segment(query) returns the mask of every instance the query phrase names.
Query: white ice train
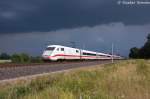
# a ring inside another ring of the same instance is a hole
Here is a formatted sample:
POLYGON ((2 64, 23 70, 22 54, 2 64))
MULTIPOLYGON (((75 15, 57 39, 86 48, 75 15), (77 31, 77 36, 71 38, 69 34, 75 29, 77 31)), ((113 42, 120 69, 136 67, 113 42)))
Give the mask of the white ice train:
MULTIPOLYGON (((89 60, 100 59, 104 59, 102 60, 106 59, 104 60, 108 59, 112 59, 112 55, 108 54, 102 53, 91 51, 81 49, 69 47, 58 45, 49 45, 44 51, 42 55, 42 59, 45 60, 50 60, 54 61, 61 60, 84 60, 91 59, 89 60)), ((122 57, 115 55, 113 55, 113 59, 122 59, 122 57)))

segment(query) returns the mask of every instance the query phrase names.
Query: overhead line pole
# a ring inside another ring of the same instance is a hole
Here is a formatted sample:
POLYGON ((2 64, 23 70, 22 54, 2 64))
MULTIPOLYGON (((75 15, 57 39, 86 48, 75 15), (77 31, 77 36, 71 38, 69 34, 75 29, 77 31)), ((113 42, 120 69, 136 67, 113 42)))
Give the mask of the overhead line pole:
POLYGON ((112 42, 112 58, 111 56, 112 60, 112 63, 114 63, 113 55, 114 45, 112 42))
POLYGON ((75 48, 76 46, 76 42, 73 41, 69 43, 71 43, 73 45, 71 46, 75 48))

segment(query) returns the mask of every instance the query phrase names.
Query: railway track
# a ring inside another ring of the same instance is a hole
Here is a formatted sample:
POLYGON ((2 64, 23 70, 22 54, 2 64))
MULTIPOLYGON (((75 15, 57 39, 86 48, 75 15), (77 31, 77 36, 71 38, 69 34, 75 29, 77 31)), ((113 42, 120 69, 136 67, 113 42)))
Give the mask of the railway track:
POLYGON ((0 68, 7 68, 20 67, 29 66, 33 66, 46 65, 51 65, 58 64, 71 63, 69 62, 46 62, 44 63, 6 63, 0 64, 0 68))
MULTIPOLYGON (((62 61, 54 62, 50 62, 36 63, 2 63, 0 64, 0 68, 10 68, 19 67, 32 66, 46 65, 52 65, 59 64, 63 64, 76 63, 90 62, 95 62, 100 60, 92 60, 86 61, 88 60, 82 61, 84 60, 80 61, 62 61)), ((102 61, 106 61, 108 60, 104 60, 102 61)))
POLYGON ((52 63, 46 63, 38 64, 40 63, 28 64, 6 64, 2 66, 1 64, 0 69, 0 80, 12 79, 14 78, 26 76, 39 74, 53 72, 61 71, 75 68, 82 67, 91 66, 99 64, 111 63, 111 61, 81 61, 77 62, 60 62, 56 63, 58 62, 52 63))

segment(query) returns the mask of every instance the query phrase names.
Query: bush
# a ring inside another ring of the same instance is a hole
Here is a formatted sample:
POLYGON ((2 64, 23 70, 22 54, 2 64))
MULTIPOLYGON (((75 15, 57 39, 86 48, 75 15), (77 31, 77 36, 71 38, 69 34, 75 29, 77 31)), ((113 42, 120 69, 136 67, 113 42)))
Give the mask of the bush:
POLYGON ((30 56, 28 54, 22 53, 20 54, 13 54, 11 57, 12 62, 16 63, 17 62, 24 63, 32 61, 31 60, 30 56))
POLYGON ((10 59, 10 56, 6 53, 1 53, 0 55, 0 59, 5 60, 6 60, 10 59))
POLYGON ((42 63, 43 62, 41 57, 31 57, 31 62, 34 63, 42 63))
POLYGON ((150 59, 150 34, 149 35, 148 33, 147 40, 144 45, 143 47, 139 48, 134 47, 130 49, 129 57, 132 58, 136 58, 134 59, 139 58, 150 59))
POLYGON ((135 59, 139 58, 139 50, 141 49, 134 47, 130 49, 129 57, 131 58, 135 58, 135 59))
POLYGON ((11 57, 12 62, 20 62, 20 56, 17 54, 13 54, 11 57))

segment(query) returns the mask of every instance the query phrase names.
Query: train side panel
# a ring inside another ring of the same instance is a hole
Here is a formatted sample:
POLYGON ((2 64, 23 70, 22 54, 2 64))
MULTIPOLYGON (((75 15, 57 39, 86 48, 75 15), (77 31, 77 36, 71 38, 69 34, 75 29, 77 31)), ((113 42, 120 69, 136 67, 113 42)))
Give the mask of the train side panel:
POLYGON ((80 50, 75 48, 73 48, 65 47, 64 53, 65 59, 80 59, 80 50))
POLYGON ((97 59, 96 52, 84 50, 82 50, 81 53, 81 59, 91 59, 89 60, 93 59, 97 59))
MULTIPOLYGON (((88 59, 93 60, 91 59, 96 59, 105 60, 112 59, 112 55, 103 53, 100 53, 92 51, 85 50, 74 48, 64 46, 58 45, 49 45, 51 46, 47 46, 47 47, 44 51, 42 55, 42 58, 45 59, 52 60, 56 61, 62 59, 70 60, 75 59, 75 60, 82 59, 86 60, 88 59)), ((122 57, 117 55, 113 55, 113 59, 123 59, 122 57)))

